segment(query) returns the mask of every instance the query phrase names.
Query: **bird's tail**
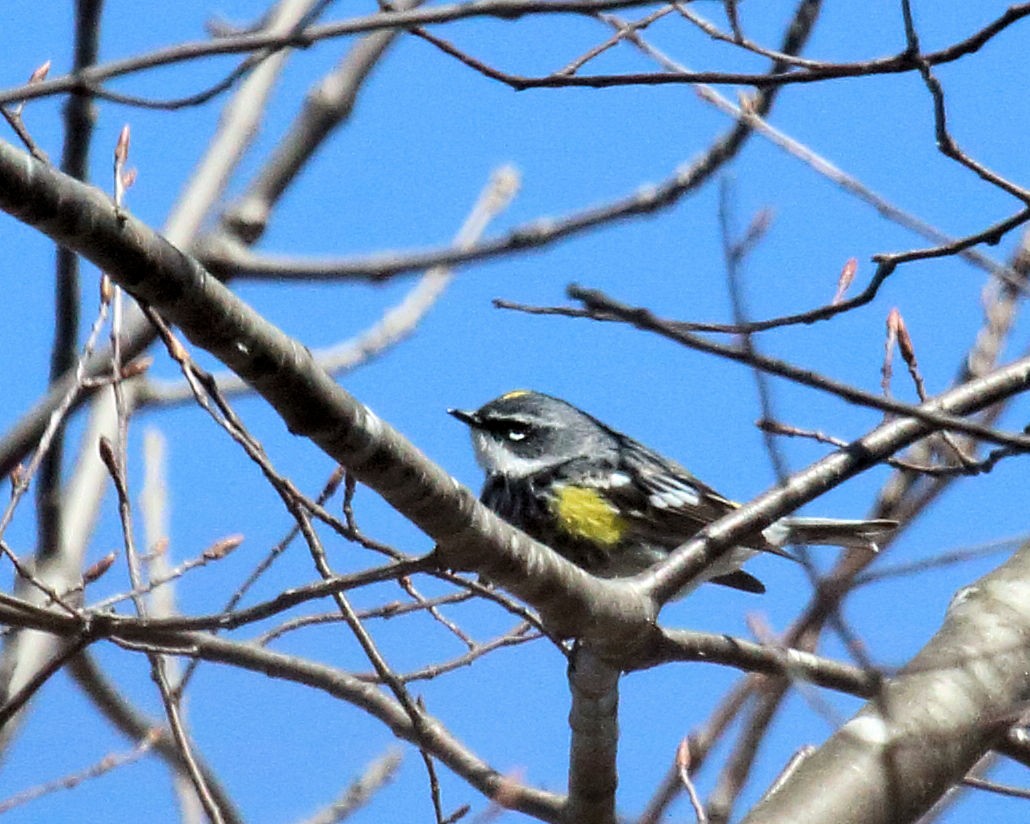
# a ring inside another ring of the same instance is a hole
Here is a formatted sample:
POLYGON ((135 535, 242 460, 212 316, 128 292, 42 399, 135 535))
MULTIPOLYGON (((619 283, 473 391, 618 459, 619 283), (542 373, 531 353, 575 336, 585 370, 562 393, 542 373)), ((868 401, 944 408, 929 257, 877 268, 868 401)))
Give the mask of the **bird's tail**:
POLYGON ((896 521, 885 519, 851 520, 811 517, 788 517, 776 522, 764 531, 764 537, 773 545, 779 547, 792 544, 811 545, 829 545, 850 548, 864 549, 875 552, 899 525, 896 521))

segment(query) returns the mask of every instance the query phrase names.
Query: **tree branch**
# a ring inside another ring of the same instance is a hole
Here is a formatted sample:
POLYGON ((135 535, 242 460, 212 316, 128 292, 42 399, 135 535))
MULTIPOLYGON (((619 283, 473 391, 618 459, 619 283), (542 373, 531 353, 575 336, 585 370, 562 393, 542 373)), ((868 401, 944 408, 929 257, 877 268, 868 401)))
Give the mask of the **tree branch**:
POLYGON ((1026 673, 1030 667, 1030 649, 1025 642, 1030 629, 1030 547, 1028 543, 1001 567, 955 595, 940 630, 897 678, 888 681, 881 692, 822 746, 745 818, 745 824, 789 821, 799 824, 832 821, 838 824, 894 824, 918 819, 985 754, 1014 719, 1013 710, 1030 696, 1026 673))

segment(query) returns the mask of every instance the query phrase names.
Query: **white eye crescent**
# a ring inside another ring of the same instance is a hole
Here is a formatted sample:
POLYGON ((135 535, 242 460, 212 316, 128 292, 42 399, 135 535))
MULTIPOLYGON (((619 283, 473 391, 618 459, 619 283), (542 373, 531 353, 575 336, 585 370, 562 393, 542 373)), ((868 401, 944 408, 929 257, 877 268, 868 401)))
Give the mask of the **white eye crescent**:
POLYGON ((510 429, 507 433, 507 438, 512 441, 519 441, 523 440, 527 436, 527 432, 517 429, 510 429))

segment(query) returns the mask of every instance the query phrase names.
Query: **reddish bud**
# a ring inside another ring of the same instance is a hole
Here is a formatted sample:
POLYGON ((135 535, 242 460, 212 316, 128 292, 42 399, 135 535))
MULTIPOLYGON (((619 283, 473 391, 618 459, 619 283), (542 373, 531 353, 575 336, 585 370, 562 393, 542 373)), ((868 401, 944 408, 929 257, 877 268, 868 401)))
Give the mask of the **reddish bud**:
POLYGON ((899 325, 903 325, 900 313, 897 307, 893 307, 889 312, 886 323, 889 337, 896 339, 898 331, 899 325))
POLYGON ((97 580, 105 574, 113 565, 117 557, 115 552, 110 552, 83 572, 83 583, 88 584, 97 580))
POLYGON ((19 462, 12 470, 9 476, 12 484, 12 492, 16 491, 22 487, 25 483, 25 477, 26 471, 23 464, 19 462))
POLYGON ((167 344, 170 356, 178 363, 186 363, 189 359, 189 353, 180 341, 174 335, 170 335, 167 344))
POLYGON ((166 536, 162 536, 155 541, 153 546, 150 551, 150 557, 154 558, 162 556, 168 551, 170 544, 169 538, 166 536))
POLYGON ((339 464, 333 471, 325 486, 334 488, 340 484, 344 479, 346 472, 346 468, 339 464))
POLYGON ((913 344, 902 316, 898 312, 897 317, 897 340, 899 349, 905 361, 909 366, 914 368, 917 363, 913 344))
POLYGON ((683 738, 677 748, 675 759, 677 770, 681 772, 689 772, 692 762, 690 740, 689 738, 683 738))
POLYGON ((117 458, 111 441, 106 436, 101 436, 98 443, 98 450, 101 459, 112 475, 117 474, 119 470, 117 458))
POLYGON ((124 164, 128 158, 130 139, 130 126, 127 124, 122 127, 117 141, 114 154, 115 162, 120 165, 124 164))
POLYGON ((850 287, 857 271, 858 261, 853 257, 847 260, 839 276, 837 290, 832 302, 834 306, 842 301, 845 294, 850 287))
POLYGON ((207 560, 218 560, 225 557, 241 545, 244 539, 244 536, 237 534, 219 540, 206 549, 202 552, 202 557, 207 560))
POLYGON ((46 78, 51 67, 51 61, 49 59, 33 71, 29 78, 28 83, 31 84, 38 83, 42 81, 46 78))
POLYGON ((133 361, 123 367, 121 371, 121 377, 126 380, 143 374, 151 367, 154 361, 153 357, 149 356, 144 356, 133 361))

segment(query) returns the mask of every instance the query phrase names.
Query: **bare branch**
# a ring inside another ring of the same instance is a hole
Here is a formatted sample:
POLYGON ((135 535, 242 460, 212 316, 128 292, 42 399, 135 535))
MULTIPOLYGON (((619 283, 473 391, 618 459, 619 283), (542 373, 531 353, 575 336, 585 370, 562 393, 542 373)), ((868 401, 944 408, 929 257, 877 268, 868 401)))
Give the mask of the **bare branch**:
POLYGON ((976 583, 959 591, 950 605, 942 628, 897 678, 885 682, 882 692, 807 760, 744 819, 747 824, 789 820, 797 823, 835 821, 841 824, 914 821, 937 800, 947 787, 961 779, 1007 727, 1013 708, 1029 696, 1025 673, 1030 662, 1024 640, 1030 621, 1030 546, 1024 546, 1012 559, 976 583))
POLYGON ((392 781, 401 763, 401 755, 399 751, 391 749, 369 764, 361 775, 348 786, 342 796, 326 808, 310 818, 304 820, 301 824, 335 824, 346 819, 363 806, 388 783, 392 781))
POLYGON ((146 54, 97 66, 82 72, 0 92, 0 104, 25 100, 85 89, 98 96, 103 93, 102 81, 156 67, 172 65, 214 55, 248 53, 264 49, 305 48, 321 40, 362 33, 401 30, 414 26, 431 25, 478 17, 510 18, 531 14, 581 14, 644 5, 648 0, 475 0, 469 3, 457 3, 429 8, 397 11, 388 10, 335 23, 309 26, 286 34, 278 32, 259 32, 181 44, 146 54))
POLYGON ((585 303, 590 319, 606 321, 614 320, 627 323, 644 330, 653 332, 696 349, 750 365, 808 386, 830 392, 845 400, 900 415, 908 415, 921 420, 937 429, 951 429, 1021 450, 1030 449, 1030 437, 1004 433, 979 424, 927 408, 937 405, 932 404, 916 407, 880 397, 788 363, 748 352, 744 348, 722 344, 691 334, 675 321, 665 321, 656 317, 647 309, 626 306, 597 291, 570 285, 568 291, 570 296, 585 303))
POLYGON ((619 671, 600 659, 585 646, 577 648, 569 668, 569 682, 572 699, 569 720, 571 735, 569 770, 569 793, 566 810, 566 820, 588 824, 616 824, 615 793, 617 783, 616 756, 618 737, 617 711, 619 671))

